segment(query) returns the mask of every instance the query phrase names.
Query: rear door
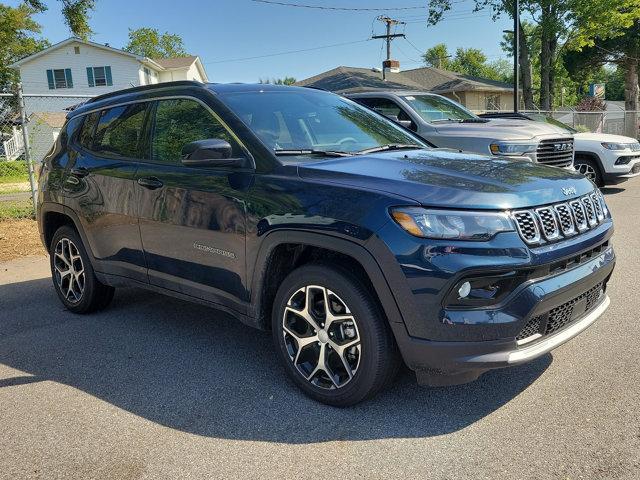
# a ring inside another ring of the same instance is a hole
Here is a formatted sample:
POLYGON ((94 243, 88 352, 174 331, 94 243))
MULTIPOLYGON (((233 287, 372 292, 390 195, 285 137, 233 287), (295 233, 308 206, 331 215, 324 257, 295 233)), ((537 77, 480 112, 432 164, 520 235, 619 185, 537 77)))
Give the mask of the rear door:
POLYGON ((101 272, 124 276, 147 282, 146 271, 138 223, 138 212, 134 179, 139 160, 146 148, 144 131, 148 103, 136 103, 104 109, 85 115, 79 135, 71 144, 69 172, 64 183, 64 201, 78 216, 92 252, 96 260, 96 269, 101 272))
POLYGON ((150 118, 151 134, 149 159, 141 164, 136 175, 136 201, 140 208, 140 228, 150 283, 182 293, 233 307, 238 300, 246 300, 245 275, 245 187, 251 176, 221 168, 187 167, 181 164, 181 149, 190 142, 215 138, 225 139, 232 144, 235 156, 243 155, 238 143, 208 106, 194 98, 174 98, 155 101, 150 118))

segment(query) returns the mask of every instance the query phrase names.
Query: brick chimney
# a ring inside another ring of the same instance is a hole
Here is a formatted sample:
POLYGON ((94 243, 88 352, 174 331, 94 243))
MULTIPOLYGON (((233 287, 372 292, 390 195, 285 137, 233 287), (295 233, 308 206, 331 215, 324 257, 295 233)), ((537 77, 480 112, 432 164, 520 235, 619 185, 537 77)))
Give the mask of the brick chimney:
POLYGON ((384 60, 383 63, 383 69, 385 73, 399 73, 400 71, 400 62, 397 60, 384 60))

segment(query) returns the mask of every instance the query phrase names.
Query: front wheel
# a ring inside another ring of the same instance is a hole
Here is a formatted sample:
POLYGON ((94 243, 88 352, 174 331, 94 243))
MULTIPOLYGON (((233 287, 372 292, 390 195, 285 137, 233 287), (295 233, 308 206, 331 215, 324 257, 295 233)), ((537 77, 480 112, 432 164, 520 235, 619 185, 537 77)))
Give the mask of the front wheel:
POLYGON ((581 157, 577 157, 574 161, 574 166, 575 170, 582 174, 590 180, 599 187, 603 187, 604 183, 600 169, 596 162, 588 158, 581 157))
POLYGON ((273 309, 272 326, 274 341, 280 357, 293 381, 309 396, 321 402, 336 406, 349 406, 371 397, 392 380, 399 365, 399 356, 393 336, 379 307, 361 281, 349 272, 337 267, 325 265, 308 265, 295 270, 284 280, 277 293, 273 309))

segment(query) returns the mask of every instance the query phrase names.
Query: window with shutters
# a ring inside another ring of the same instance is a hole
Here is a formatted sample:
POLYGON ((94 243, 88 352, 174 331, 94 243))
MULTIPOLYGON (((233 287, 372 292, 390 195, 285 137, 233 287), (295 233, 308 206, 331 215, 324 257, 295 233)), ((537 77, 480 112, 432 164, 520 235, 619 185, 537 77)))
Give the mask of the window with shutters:
POLYGON ((113 85, 112 81, 111 66, 99 66, 97 67, 87 67, 87 75, 88 83, 89 87, 110 86, 113 85))
POLYGON ((70 69, 51 69, 46 71, 49 89, 64 89, 73 88, 72 74, 70 69))

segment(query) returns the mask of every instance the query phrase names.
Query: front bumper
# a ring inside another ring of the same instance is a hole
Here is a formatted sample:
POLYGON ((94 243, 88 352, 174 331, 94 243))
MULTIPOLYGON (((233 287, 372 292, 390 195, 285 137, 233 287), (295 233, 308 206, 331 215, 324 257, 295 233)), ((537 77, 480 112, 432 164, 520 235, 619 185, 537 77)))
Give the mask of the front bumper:
POLYGON ((625 165, 626 169, 621 169, 621 171, 611 171, 603 173, 603 180, 606 185, 614 185, 622 183, 632 178, 640 176, 640 161, 636 161, 635 163, 630 166, 625 165))
MULTIPOLYGON (((604 313, 610 302, 606 292, 606 286, 615 265, 615 255, 611 245, 602 253, 577 267, 556 275, 552 275, 529 284, 510 302, 525 308, 519 312, 526 312, 519 318, 513 317, 507 326, 511 334, 507 337, 483 341, 436 341, 413 337, 398 325, 392 325, 405 362, 417 375, 419 383, 430 385, 448 385, 464 383, 474 380, 487 370, 522 364, 544 355, 582 332, 604 313), (532 319, 545 318, 544 322, 551 321, 551 312, 565 309, 570 304, 571 311, 560 328, 546 331, 543 324, 543 333, 527 343, 516 339, 532 319), (586 294, 597 289, 597 295, 591 299, 591 304, 584 302, 586 294)), ((490 325, 476 325, 466 322, 448 325, 459 332, 462 339, 465 331, 480 328, 484 329, 490 325)), ((511 307, 506 305, 499 309, 494 309, 494 318, 499 322, 505 318, 502 314, 511 307)), ((480 309, 469 312, 473 314, 486 314, 489 309, 480 309)), ((467 320, 472 320, 473 316, 469 315, 467 320)), ((464 312, 459 318, 464 318, 464 312)))

